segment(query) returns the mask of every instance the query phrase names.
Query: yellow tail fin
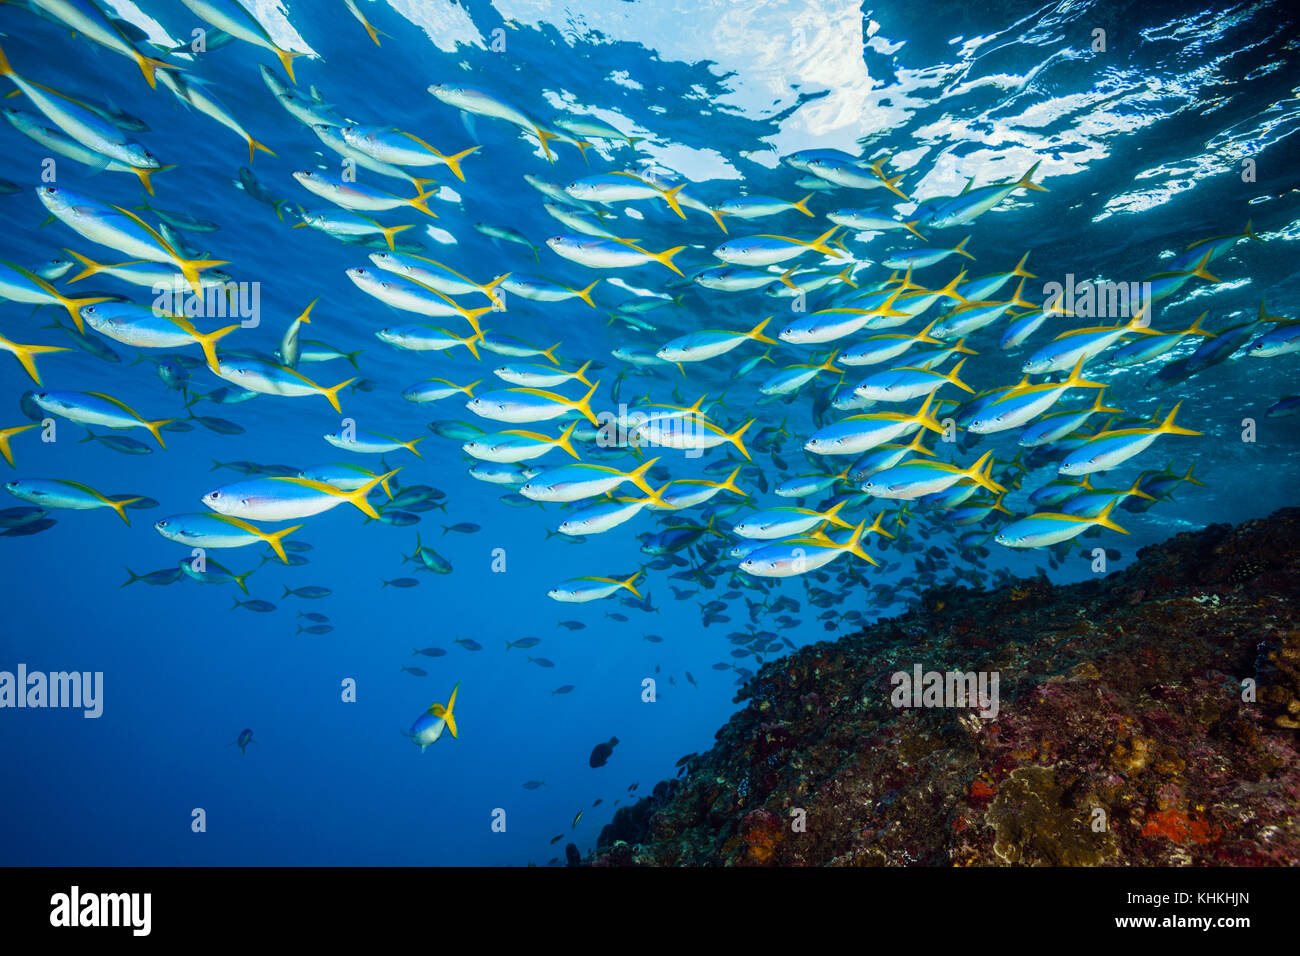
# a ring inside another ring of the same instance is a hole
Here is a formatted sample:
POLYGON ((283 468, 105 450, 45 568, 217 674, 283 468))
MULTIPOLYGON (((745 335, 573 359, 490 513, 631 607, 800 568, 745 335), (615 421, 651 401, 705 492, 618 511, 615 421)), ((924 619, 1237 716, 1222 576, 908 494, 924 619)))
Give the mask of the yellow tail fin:
POLYGON ((748 461, 752 459, 743 442, 742 437, 746 430, 755 423, 755 419, 750 419, 735 432, 725 437, 748 461))
POLYGON ((841 253, 828 245, 829 240, 833 237, 840 227, 837 225, 812 241, 805 243, 800 243, 821 253, 838 258, 841 257, 841 253))
POLYGON ((599 420, 595 417, 590 404, 592 398, 600 385, 598 381, 592 384, 589 390, 584 396, 571 406, 575 410, 581 414, 592 424, 599 427, 599 420))
POLYGON ((160 446, 165 451, 166 447, 160 432, 161 427, 180 419, 164 419, 153 421, 141 420, 142 424, 149 430, 160 446))
POLYGON ((210 369, 216 374, 220 374, 219 362, 216 351, 216 343, 225 336, 241 328, 240 325, 229 326, 209 333, 200 333, 192 325, 187 330, 196 341, 200 344, 210 369))
POLYGON ((630 481, 648 495, 653 495, 654 491, 645 480, 645 476, 654 465, 658 462, 659 458, 657 457, 645 462, 638 467, 633 471, 625 475, 626 479, 630 481))
POLYGON ((98 263, 91 259, 70 249, 64 249, 67 253, 82 264, 84 268, 69 280, 69 284, 73 283, 108 269, 140 264, 146 260, 131 260, 113 265, 106 265, 98 263))
POLYGON ((967 359, 963 358, 952 370, 949 374, 943 377, 948 381, 969 393, 974 394, 974 389, 959 379, 959 375, 962 367, 967 359))
POLYGON ((272 44, 274 49, 291 82, 296 85, 296 80, 293 69, 293 62, 294 58, 304 55, 303 53, 288 51, 272 44))
POLYGON ((1158 431, 1162 433, 1195 436, 1202 436, 1204 433, 1177 426, 1174 422, 1175 415, 1181 406, 1181 402, 1176 404, 1169 414, 1158 427, 1158 431))
POLYGON ((959 243, 952 251, 953 252, 964 256, 970 259, 975 260, 974 256, 966 251, 965 247, 971 236, 969 235, 959 243))
POLYGON ((964 269, 942 288, 934 291, 937 294, 957 301, 961 303, 965 303, 969 300, 956 291, 965 279, 966 273, 964 269))
POLYGON ((570 423, 556 441, 553 443, 567 452, 576 459, 580 459, 580 456, 572 444, 572 436, 577 426, 577 421, 570 423))
POLYGON ((427 199, 436 193, 430 192, 421 192, 418 196, 405 200, 407 204, 433 218, 438 218, 436 214, 431 210, 427 204, 427 199))
POLYGON ((864 521, 855 527, 850 539, 840 548, 873 565, 878 565, 877 561, 864 550, 861 543, 866 530, 866 525, 864 521))
POLYGON ((132 49, 132 54, 151 89, 156 89, 155 71, 159 69, 180 70, 182 67, 149 57, 132 49))
POLYGON ((460 161, 480 148, 477 145, 455 154, 449 155, 438 153, 440 157, 458 179, 463 182, 466 180, 460 165, 460 161))
POLYGON ((130 522, 125 511, 126 507, 133 503, 140 501, 143 498, 138 497, 130 497, 119 501, 107 498, 102 498, 106 503, 115 510, 118 515, 129 528, 130 522))
POLYGON ((1031 190, 1047 192, 1047 188, 1033 183, 1031 179, 1033 175, 1037 170, 1041 161, 1037 161, 1020 178, 1015 185, 1019 187, 1031 190))
POLYGON ((545 156, 548 162, 554 162, 554 157, 549 147, 549 141, 558 138, 558 134, 546 130, 534 124, 533 128, 544 151, 545 156))
POLYGON ((1190 328, 1183 332, 1174 334, 1185 335, 1199 335, 1206 338, 1212 338, 1217 337, 1217 334, 1204 329, 1201 324, 1208 314, 1208 312, 1203 312, 1194 322, 1190 328))
POLYGON ((625 580, 617 582, 620 586, 625 588, 632 592, 639 599, 643 599, 641 594, 633 586, 633 582, 642 575, 642 571, 638 571, 625 580))
POLYGON ((1065 381, 1060 384, 1070 387, 1084 387, 1107 388, 1106 383, 1103 383, 1087 380, 1082 377, 1082 370, 1085 359, 1082 355, 1078 360, 1065 381))
POLYGON ((926 433, 926 429, 920 429, 916 433, 912 442, 905 446, 905 450, 909 451, 913 451, 933 457, 935 452, 925 447, 924 440, 926 433))
POLYGON ((748 337, 755 341, 768 344, 777 344, 775 340, 761 334, 762 330, 770 323, 771 316, 758 324, 748 333, 748 337))
POLYGON ((385 227, 381 230, 391 251, 395 251, 394 238, 396 233, 412 228, 414 227, 409 224, 385 227))
POLYGON ((174 260, 193 291, 197 294, 202 294, 202 287, 199 280, 201 272, 211 268, 229 264, 227 260, 193 260, 181 258, 177 255, 174 260))
POLYGON ((592 383, 586 378, 585 373, 592 363, 590 360, 581 366, 576 372, 572 373, 572 377, 581 382, 586 386, 590 387, 592 383))
POLYGON ((219 516, 219 520, 252 534, 265 542, 272 547, 277 556, 287 565, 288 561, 282 542, 286 536, 304 526, 302 525, 293 526, 276 532, 265 532, 245 520, 229 516, 219 516))
POLYGON ((1020 282, 1012 298, 1009 302, 1009 305, 1016 306, 1023 308, 1036 309, 1037 307, 1034 303, 1026 301, 1021 297, 1027 279, 1022 277, 1020 282))
POLYGON ((103 302, 112 301, 110 297, 103 296, 99 297, 72 298, 64 296, 50 286, 49 292, 54 295, 69 314, 74 322, 79 333, 84 334, 84 326, 80 313, 80 309, 87 306, 103 302))
POLYGON ((35 363, 35 355, 69 350, 64 347, 58 347, 34 345, 24 345, 12 342, 0 335, 0 347, 15 355, 34 382, 38 385, 42 384, 40 376, 35 363))
POLYGON ((848 502, 842 500, 824 512, 819 513, 821 518, 842 528, 851 528, 852 526, 837 515, 848 502))
POLYGON ((374 478, 351 492, 338 492, 338 496, 344 498, 372 519, 378 519, 378 514, 368 500, 367 496, 370 491, 400 471, 400 467, 374 478))
MULTIPOLYGON (((719 489, 730 491, 743 497, 748 497, 748 494, 735 484, 736 479, 740 473, 743 466, 737 466, 724 481, 716 485, 719 489)), ((26 426, 29 427, 37 427, 35 426, 26 426)))
POLYGON ((16 435, 27 430, 39 427, 39 424, 30 424, 6 429, 0 429, 0 452, 11 467, 16 467, 10 445, 10 440, 16 435))
POLYGON ((341 413, 341 407, 338 398, 338 393, 341 389, 354 382, 357 378, 351 378, 332 387, 326 388, 322 388, 321 391, 330 402, 335 411, 341 413))
POLYGON ((685 246, 677 246, 659 253, 649 253, 650 257, 661 264, 667 267, 679 275, 684 276, 680 269, 672 261, 674 256, 688 247, 685 246))
POLYGON ((987 452, 969 469, 962 473, 979 485, 991 491, 996 494, 1006 492, 1006 488, 991 479, 991 473, 993 466, 993 452, 987 452))
POLYGON ((602 281, 598 278, 588 286, 581 290, 571 290, 588 305, 593 308, 597 307, 590 296, 591 291, 602 281))
POLYGON ((459 681, 453 690, 446 707, 441 715, 446 724, 447 728, 452 734, 453 738, 458 739, 458 727, 453 712, 456 701, 459 685, 459 681))
POLYGON ((1109 516, 1117 502, 1113 500, 1109 503, 1095 519, 1091 519, 1097 524, 1125 535, 1130 533, 1110 520, 1109 516))
POLYGON ((256 151, 260 150, 273 157, 277 156, 275 152, 249 135, 248 140, 250 164, 254 161, 256 151))

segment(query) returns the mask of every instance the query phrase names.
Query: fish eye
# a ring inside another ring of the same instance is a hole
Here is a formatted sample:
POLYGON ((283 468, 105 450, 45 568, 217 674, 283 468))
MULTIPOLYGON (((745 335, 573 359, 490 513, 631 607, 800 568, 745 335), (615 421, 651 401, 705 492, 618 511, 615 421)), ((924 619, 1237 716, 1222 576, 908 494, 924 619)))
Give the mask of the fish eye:
POLYGON ((208 497, 213 500, 217 500, 222 497, 222 493, 219 491, 214 491, 209 493, 208 497))

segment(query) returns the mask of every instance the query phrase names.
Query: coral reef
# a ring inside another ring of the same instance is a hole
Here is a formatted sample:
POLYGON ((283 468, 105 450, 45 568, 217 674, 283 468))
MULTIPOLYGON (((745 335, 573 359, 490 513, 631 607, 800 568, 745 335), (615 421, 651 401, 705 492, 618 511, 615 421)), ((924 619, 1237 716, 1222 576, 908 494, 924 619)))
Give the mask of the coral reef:
POLYGON ((659 783, 648 797, 619 811, 602 833, 589 865, 1267 865, 1300 864, 1300 628, 1300 508, 1237 526, 1216 525, 1143 549, 1131 567, 1068 587, 1030 578, 991 592, 932 590, 910 613, 766 663, 736 698, 747 705, 719 731, 712 751, 684 759, 677 779, 659 783), (920 664, 927 671, 999 672, 999 707, 990 720, 968 707, 898 708, 891 703, 891 676, 920 664))

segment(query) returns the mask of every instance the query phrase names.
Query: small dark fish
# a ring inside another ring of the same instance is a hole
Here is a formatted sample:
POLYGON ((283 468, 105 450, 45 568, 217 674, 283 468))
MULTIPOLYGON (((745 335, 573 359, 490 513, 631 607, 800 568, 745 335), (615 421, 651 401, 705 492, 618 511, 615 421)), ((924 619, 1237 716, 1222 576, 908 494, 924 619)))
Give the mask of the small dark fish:
POLYGON ((563 694, 567 694, 571 692, 575 689, 574 685, 569 685, 567 684, 555 689, 551 693, 552 695, 563 694))
POLYGON ((472 639, 466 638, 456 640, 453 642, 461 645, 470 651, 477 651, 482 649, 482 646, 472 639))
POLYGON ((0 510, 0 527, 9 528, 16 527, 39 520, 48 514, 46 509, 30 506, 24 506, 0 510))
POLYGON ((614 748, 619 742, 618 737, 613 737, 607 742, 603 742, 596 745, 593 749, 589 758, 589 766, 593 768, 603 767, 612 754, 614 748))
POLYGON ((400 672, 406 672, 418 677, 422 677, 427 676, 427 672, 420 668, 403 666, 400 672))
POLYGON ((328 588, 320 586, 306 586, 295 589, 291 589, 286 584, 282 597, 287 597, 292 595, 308 599, 319 599, 327 597, 331 595, 332 591, 328 588))
MULTIPOLYGON (((574 818, 571 825, 571 829, 575 828, 583 816, 583 812, 581 809, 574 818)), ((573 844, 569 844, 566 848, 566 855, 568 855, 568 847, 573 847, 573 844)))
POLYGON ((438 657, 445 656, 446 652, 443 648, 429 647, 421 649, 413 649, 412 656, 418 655, 422 655, 430 657, 438 657))
POLYGON ((300 554, 286 554, 286 562, 280 562, 279 558, 274 552, 269 550, 261 556, 261 563, 274 562, 278 564, 283 564, 287 566, 304 566, 309 563, 309 559, 300 554))
POLYGON ((326 624, 316 624, 305 628, 300 626, 296 633, 308 633, 314 635, 322 635, 330 632, 334 629, 332 625, 326 624))
POLYGON ((416 514, 405 511, 391 509, 380 511, 378 520, 396 527, 409 526, 419 522, 421 518, 416 514))
POLYGON ((224 435, 237 435, 245 433, 244 427, 237 424, 221 418, 208 416, 191 416, 193 420, 216 433, 224 435))
POLYGON ((617 622, 624 623, 629 621, 628 617, 620 613, 616 613, 606 612, 605 616, 612 619, 617 622))
POLYGON ((463 522, 448 526, 443 525, 444 535, 451 531, 462 533, 474 533, 481 530, 481 526, 473 523, 466 522, 463 522))
POLYGON ((561 621, 558 625, 570 630, 578 630, 583 629, 587 626, 584 623, 576 621, 561 621))
POLYGON ((306 618, 311 621, 323 623, 328 622, 329 618, 325 615, 317 612, 303 612, 299 611, 297 616, 306 618))
MULTIPOLYGON (((232 610, 242 607, 254 612, 265 613, 276 611, 276 606, 268 601, 253 599, 255 600, 241 601, 236 598, 233 605, 232 610)), ((180 574, 179 568, 176 574, 180 574)))
POLYGON ((535 663, 544 668, 552 668, 555 666, 553 662, 548 659, 539 657, 538 658, 528 657, 528 662, 535 663))
POLYGON ((12 537, 30 536, 47 530, 57 524, 57 520, 50 518, 43 518, 36 521, 10 528, 0 533, 0 535, 12 537))
POLYGON ((562 833, 555 836, 549 841, 552 845, 563 839, 565 835, 562 833))
POLYGON ((540 639, 535 637, 526 637, 513 642, 507 641, 506 643, 507 651, 513 647, 527 649, 535 646, 540 643, 540 639))
POLYGON ((529 780, 522 785, 525 790, 534 790, 545 785, 545 781, 529 780))
POLYGON ((138 581, 151 585, 158 586, 173 584, 181 578, 182 572, 179 566, 160 570, 141 575, 137 575, 127 567, 129 578, 121 587, 125 587, 138 581))
POLYGON ((391 586, 398 588, 409 588, 417 586, 420 583, 416 579, 408 577, 405 577, 392 580, 385 580, 380 588, 391 586))
POLYGON ((592 805, 593 808, 597 807, 603 802, 603 798, 597 798, 592 805))
POLYGON ((87 438, 80 439, 78 443, 90 441, 98 441, 106 447, 123 454, 140 455, 153 453, 153 448, 136 439, 126 436, 96 434, 88 430, 87 438))
POLYGON ((645 640, 652 643, 661 643, 665 640, 663 638, 657 635, 651 634, 647 634, 643 636, 644 641, 645 640))

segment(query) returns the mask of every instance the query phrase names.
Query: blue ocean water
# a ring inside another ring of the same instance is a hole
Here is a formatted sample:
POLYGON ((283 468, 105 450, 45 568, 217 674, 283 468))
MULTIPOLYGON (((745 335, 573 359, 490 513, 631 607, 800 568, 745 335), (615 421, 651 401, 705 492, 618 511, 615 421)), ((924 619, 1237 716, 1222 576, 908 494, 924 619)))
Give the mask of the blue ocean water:
MULTIPOLYGON (((217 231, 180 234, 238 281, 260 283, 260 323, 226 337, 221 348, 272 352, 289 322, 319 297, 302 335, 359 357, 299 367, 323 386, 360 375, 374 388, 341 390, 342 416, 320 395, 191 408, 241 424, 243 434, 164 430, 166 450, 120 455, 61 418, 51 443, 36 429, 12 437, 13 479, 57 478, 158 501, 123 524, 110 510, 52 510, 49 530, 0 542, 6 596, 0 670, 103 672, 102 717, 70 709, 0 709, 4 862, 30 864, 527 864, 590 848, 613 812, 674 773, 679 756, 708 748, 745 676, 716 662, 757 670, 755 656, 731 656, 758 633, 763 660, 903 609, 918 588, 952 585, 954 567, 992 587, 999 571, 1077 581, 1093 573, 1089 559, 987 545, 983 556, 950 550, 957 534, 940 511, 914 505, 912 542, 949 550, 938 569, 889 548, 874 568, 844 555, 820 578, 760 579, 735 571, 734 536, 714 537, 636 583, 653 612, 620 603, 557 604, 546 592, 573 576, 624 576, 653 563, 637 536, 704 519, 701 511, 649 513, 577 544, 554 535, 562 507, 509 508, 498 499, 514 489, 473 479, 459 443, 429 433, 434 419, 558 434, 557 422, 511 426, 476 418, 457 397, 421 407, 399 393, 428 376, 505 389, 491 369, 530 358, 395 350, 374 337, 379 328, 423 321, 368 297, 345 274, 377 250, 292 224, 233 183, 243 165, 276 197, 313 211, 330 208, 291 178, 296 169, 340 175, 340 158, 274 100, 257 68, 282 69, 274 53, 240 40, 166 58, 201 78, 271 155, 249 158, 244 140, 145 80, 131 61, 16 3, 0 6, 0 45, 22 78, 143 119, 149 130, 133 133, 169 169, 155 174, 150 205, 217 223, 217 231), (211 553, 275 611, 232 608, 234 584, 123 585, 128 575, 175 567, 191 550, 156 533, 154 520, 206 510, 201 496, 243 477, 215 461, 303 467, 350 460, 376 470, 383 459, 402 485, 435 485, 447 505, 407 527, 369 521, 347 503, 303 523, 306 565, 285 567, 263 545, 211 553), (420 453, 350 454, 321 441, 346 415, 362 429, 420 442, 420 453), (458 685, 457 728, 422 753, 399 733, 458 685), (416 533, 454 566, 449 575, 412 572, 416 533), (307 635, 299 611, 327 614, 332 632, 307 635), (605 766, 587 765, 593 745, 619 738, 605 766), (801 605, 784 622, 770 604, 783 594, 801 605), (307 585, 332 590, 317 601, 283 593, 307 585), (723 601, 727 621, 706 622, 708 601, 723 601), (229 744, 247 727, 257 741, 244 752, 229 744), (532 650, 504 648, 521 637, 541 638, 532 650), (410 589, 381 586, 405 575, 420 581, 410 589)), ((928 287, 1010 269, 1029 251, 1027 298, 1068 277, 1140 283, 1198 240, 1252 231, 1177 292, 1158 303, 1151 323, 1161 331, 1232 327, 1258 315, 1296 317, 1296 28, 1286 4, 759 3, 359 1, 380 46, 341 2, 248 3, 275 42, 297 52, 295 91, 355 122, 408 130, 447 154, 480 145, 464 162, 465 182, 434 165, 436 220, 410 209, 375 214, 429 256, 483 283, 505 272, 535 273, 577 290, 597 279, 596 307, 507 297, 507 310, 483 316, 483 328, 557 350, 565 369, 600 361, 597 411, 640 398, 679 406, 725 393, 717 421, 787 429, 738 479, 761 508, 793 504, 771 492, 781 480, 817 469, 799 446, 825 422, 830 376, 820 376, 788 402, 761 403, 757 386, 779 367, 820 361, 871 332, 826 345, 771 345, 773 360, 735 381, 736 368, 768 347, 750 342, 711 361, 638 370, 610 354, 621 347, 654 350, 683 333, 797 319, 789 299, 703 289, 656 264, 597 271, 556 255, 543 240, 572 231, 549 217, 525 173, 560 185, 605 172, 653 169, 710 207, 743 194, 809 200, 813 213, 724 223, 687 204, 682 219, 657 198, 610 203, 604 226, 652 251, 687 246, 674 260, 688 276, 721 263, 710 253, 722 241, 763 232, 809 241, 829 229, 828 210, 883 205, 907 220, 914 206, 882 189, 808 189, 781 156, 827 148, 885 163, 912 201, 959 194, 965 184, 1014 183, 1031 165, 1048 192, 1017 191, 968 226, 921 231, 940 249, 969 236, 974 262, 954 257, 915 274, 928 287), (548 124, 558 116, 597 118, 642 141, 540 146, 532 133, 488 115, 469 118, 426 92, 430 83, 470 84, 548 124), (633 326, 608 314, 639 295, 678 296, 633 326), (539 252, 476 232, 476 222, 517 229, 539 252)), ((1197 478, 1145 513, 1114 512, 1128 533, 1093 538, 1128 562, 1139 547, 1212 522, 1246 520, 1295 502, 1297 419, 1266 414, 1296 387, 1297 355, 1237 356, 1161 389, 1150 378, 1199 346, 1192 338, 1152 363, 1119 369, 1095 358, 1086 373, 1107 383, 1106 402, 1144 419, 1182 403, 1177 422, 1204 437, 1167 436, 1096 484, 1125 489, 1144 470, 1194 465, 1197 478)), ((106 264, 127 258, 47 219, 34 190, 45 184, 129 208, 145 199, 136 176, 62 158, 6 125, 0 175, 23 189, 1 197, 3 260, 30 268, 73 250, 106 264)), ((198 348, 143 350, 110 341, 117 363, 77 350, 39 357, 43 388, 108 393, 149 419, 185 418, 185 399, 226 385, 199 366, 184 392, 166 387, 155 361, 198 348)), ((998 348, 1007 318, 971 334, 963 377, 977 392, 1018 383, 1024 360, 1061 330, 1113 321, 1055 316, 1017 351, 998 348)), ((162 46, 188 43, 203 21, 179 1, 100 4, 162 46)), ((71 345, 63 309, 0 304, 0 336, 22 344, 71 345)), ((888 279, 887 253, 921 244, 905 233, 846 232, 859 286, 888 279)), ((942 456, 966 467, 987 450, 1004 464, 1016 454, 1018 430, 962 442, 942 456)), ((64 295, 112 293, 149 305, 149 291, 100 274, 71 284, 75 269, 54 282, 64 295)), ((0 358, 8 428, 27 423, 18 398, 38 388, 14 359, 0 358)), ((654 448, 671 479, 699 478, 726 446, 695 456, 654 448)), ((1005 503, 1027 515, 1026 493, 1056 476, 1051 462, 1031 470, 1005 503)), ((409 198, 410 184, 360 169, 359 182, 409 198)), ((853 524, 897 505, 855 498, 845 508, 853 524)), ((807 312, 842 302, 841 284, 807 293, 807 312)), ((943 312, 937 307, 893 332, 915 332, 943 312)), ((465 336, 465 321, 429 320, 465 336)), ((603 463, 631 470, 631 452, 603 463)), ((38 114, 22 95, 5 105, 38 114)))

